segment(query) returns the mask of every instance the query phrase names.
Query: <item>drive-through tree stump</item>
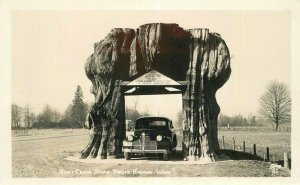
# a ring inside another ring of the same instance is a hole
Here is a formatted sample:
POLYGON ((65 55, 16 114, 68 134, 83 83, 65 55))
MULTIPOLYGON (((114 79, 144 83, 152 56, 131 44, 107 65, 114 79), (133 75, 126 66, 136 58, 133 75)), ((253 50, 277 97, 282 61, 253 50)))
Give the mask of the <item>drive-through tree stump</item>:
POLYGON ((186 30, 180 27, 176 24, 171 24, 154 23, 140 26, 138 29, 120 28, 112 29, 110 33, 102 40, 94 44, 94 53, 88 57, 85 67, 86 74, 92 83, 91 91, 95 97, 95 102, 88 119, 92 132, 89 143, 81 153, 81 158, 92 157, 98 156, 104 159, 109 155, 114 156, 121 154, 122 141, 125 136, 125 112, 124 97, 120 83, 123 81, 131 81, 152 70, 155 70, 163 74, 176 81, 187 81, 188 83, 185 89, 182 93, 184 122, 183 141, 183 150, 184 156, 190 159, 199 158, 202 160, 214 161, 215 151, 220 149, 217 134, 217 119, 220 109, 217 103, 215 95, 218 89, 223 86, 228 79, 231 73, 230 62, 230 55, 229 50, 225 42, 219 34, 209 32, 209 30, 199 28, 186 30))

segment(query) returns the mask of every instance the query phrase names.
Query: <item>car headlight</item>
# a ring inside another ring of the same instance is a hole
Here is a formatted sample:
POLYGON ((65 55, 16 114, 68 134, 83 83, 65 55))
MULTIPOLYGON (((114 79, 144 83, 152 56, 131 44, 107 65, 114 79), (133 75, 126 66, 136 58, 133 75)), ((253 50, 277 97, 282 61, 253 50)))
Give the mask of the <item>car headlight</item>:
POLYGON ((130 136, 127 136, 127 140, 129 141, 133 141, 133 139, 134 139, 132 135, 128 135, 130 136))
POLYGON ((157 141, 162 141, 162 136, 160 135, 159 134, 156 138, 157 141))

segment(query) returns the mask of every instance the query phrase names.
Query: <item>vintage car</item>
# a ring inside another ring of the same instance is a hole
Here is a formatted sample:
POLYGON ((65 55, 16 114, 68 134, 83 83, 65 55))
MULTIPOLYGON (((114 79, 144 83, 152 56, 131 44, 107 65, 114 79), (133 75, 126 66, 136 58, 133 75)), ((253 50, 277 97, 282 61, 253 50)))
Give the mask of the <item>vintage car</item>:
POLYGON ((170 153, 176 151, 177 140, 176 135, 173 131, 173 127, 172 122, 170 119, 163 117, 158 117, 148 116, 146 117, 141 117, 136 120, 134 124, 134 128, 132 132, 127 135, 123 142, 123 150, 126 160, 130 160, 133 157, 151 155, 159 156, 161 159, 168 160, 170 153))

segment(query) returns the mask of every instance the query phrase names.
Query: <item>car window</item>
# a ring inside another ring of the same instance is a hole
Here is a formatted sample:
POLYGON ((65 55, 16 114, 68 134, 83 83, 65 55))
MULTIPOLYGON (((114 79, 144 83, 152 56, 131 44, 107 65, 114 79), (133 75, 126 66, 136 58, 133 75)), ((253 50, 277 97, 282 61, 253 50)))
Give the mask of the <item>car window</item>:
POLYGON ((168 125, 167 121, 163 120, 140 120, 136 122, 135 129, 160 129, 167 128, 168 126, 168 125))
POLYGON ((149 123, 150 128, 152 126, 166 126, 166 121, 152 121, 150 122, 149 123))

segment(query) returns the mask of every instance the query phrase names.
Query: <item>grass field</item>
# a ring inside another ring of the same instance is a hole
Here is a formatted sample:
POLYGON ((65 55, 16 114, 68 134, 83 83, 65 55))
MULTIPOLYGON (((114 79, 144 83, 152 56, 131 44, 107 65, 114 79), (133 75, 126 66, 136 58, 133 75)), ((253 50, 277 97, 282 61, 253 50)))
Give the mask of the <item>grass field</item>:
POLYGON ((85 129, 22 129, 18 130, 13 130, 12 129, 11 134, 13 137, 24 136, 41 136, 46 135, 44 136, 53 135, 57 135, 74 134, 80 134, 85 133, 88 131, 85 129))
POLYGON ((218 135, 219 137, 219 142, 222 149, 222 136, 224 136, 225 144, 225 149, 233 149, 233 136, 235 140, 236 150, 242 150, 243 145, 243 141, 245 141, 246 151, 253 154, 253 144, 256 144, 257 155, 263 158, 266 152, 266 148, 269 147, 270 156, 270 160, 273 160, 273 155, 275 161, 283 160, 284 151, 288 153, 289 157, 291 156, 291 133, 289 132, 259 131, 255 131, 219 131, 218 135))
MULTIPOLYGON (((186 164, 182 165, 176 164, 136 164, 134 161, 129 164, 112 164, 108 163, 98 164, 91 164, 64 160, 64 158, 75 155, 82 150, 87 143, 89 138, 88 134, 88 130, 78 129, 59 130, 55 129, 49 130, 40 130, 28 131, 28 135, 17 135, 12 137, 12 176, 15 177, 118 177, 122 176, 131 177, 139 177, 152 176, 145 174, 131 174, 127 175, 121 174, 88 174, 84 173, 80 174, 74 174, 62 173, 62 171, 68 172, 69 171, 124 171, 130 169, 135 169, 139 171, 155 170, 168 171, 168 174, 160 174, 155 176, 182 177, 215 176, 241 177, 290 176, 290 170, 281 168, 275 175, 269 168, 271 163, 255 160, 230 160, 207 164, 186 164)), ((264 152, 266 146, 270 147, 270 154, 275 153, 279 161, 283 152, 290 151, 290 132, 258 132, 219 131, 219 138, 225 137, 225 146, 228 150, 232 146, 231 142, 233 136, 237 142, 237 145, 244 140, 246 141, 246 150, 251 152, 252 143, 256 143, 258 155, 264 152)))

